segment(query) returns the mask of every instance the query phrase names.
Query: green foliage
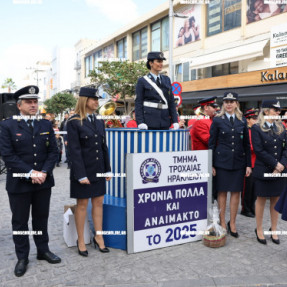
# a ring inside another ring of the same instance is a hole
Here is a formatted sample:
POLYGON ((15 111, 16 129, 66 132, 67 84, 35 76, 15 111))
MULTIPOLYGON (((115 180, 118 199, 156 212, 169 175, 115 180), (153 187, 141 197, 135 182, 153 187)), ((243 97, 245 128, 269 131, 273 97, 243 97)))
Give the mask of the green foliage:
POLYGON ((148 73, 145 62, 114 61, 104 61, 99 63, 102 65, 96 70, 91 71, 90 75, 91 79, 91 82, 97 86, 104 85, 108 87, 104 89, 108 93, 113 97, 119 94, 121 99, 125 99, 125 96, 135 96, 135 87, 138 79, 148 73))
POLYGON ((59 114, 63 113, 66 109, 70 109, 75 107, 77 101, 73 95, 69 93, 56 93, 52 98, 48 99, 44 102, 45 107, 46 106, 45 110, 46 108, 47 113, 52 113, 59 114))
POLYGON ((13 82, 12 78, 7 78, 2 85, 1 88, 6 89, 4 88, 8 88, 8 94, 9 92, 10 94, 11 90, 16 90, 17 88, 14 81, 13 82))

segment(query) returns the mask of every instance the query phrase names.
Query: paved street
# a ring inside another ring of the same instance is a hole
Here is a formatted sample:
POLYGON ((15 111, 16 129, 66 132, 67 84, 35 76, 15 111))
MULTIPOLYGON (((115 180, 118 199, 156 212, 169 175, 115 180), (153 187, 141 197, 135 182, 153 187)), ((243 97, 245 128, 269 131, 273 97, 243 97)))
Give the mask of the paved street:
MULTIPOLYGON (((73 204, 75 200, 69 199, 69 187, 68 170, 65 163, 61 166, 54 170, 56 185, 52 194, 49 226, 50 244, 50 249, 62 258, 62 263, 54 265, 36 259, 36 249, 33 241, 31 241, 30 261, 26 274, 20 278, 15 277, 13 272, 16 261, 11 229, 11 216, 7 194, 5 190, 5 176, 0 175, 0 204, 1 208, 0 217, 0 244, 1 248, 0 265, 0 286, 85 286, 128 287, 155 287, 220 286, 287 286, 287 236, 281 236, 281 243, 278 247, 269 239, 266 247, 257 242, 254 231, 255 225, 255 219, 250 219, 239 214, 237 218, 237 227, 241 238, 235 239, 229 236, 225 247, 217 249, 206 248, 200 241, 138 254, 128 255, 125 251, 113 249, 109 254, 103 254, 88 245, 89 257, 85 258, 78 255, 75 247, 68 248, 63 239, 63 205, 68 204, 73 204)), ((269 216, 266 209, 264 224, 265 230, 269 230, 270 224, 269 216)), ((279 230, 287 230, 287 223, 279 219, 279 230)))

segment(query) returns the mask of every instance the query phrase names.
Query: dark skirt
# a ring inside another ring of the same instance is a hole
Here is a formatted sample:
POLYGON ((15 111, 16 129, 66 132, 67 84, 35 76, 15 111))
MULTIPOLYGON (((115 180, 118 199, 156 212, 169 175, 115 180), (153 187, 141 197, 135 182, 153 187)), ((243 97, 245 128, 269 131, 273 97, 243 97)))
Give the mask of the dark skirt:
POLYGON ((230 170, 228 170, 220 168, 216 168, 215 187, 216 192, 229 192, 227 191, 234 192, 240 192, 243 190, 244 180, 245 172, 246 174, 246 169, 230 170))
POLYGON ((287 186, 285 186, 285 188, 283 192, 282 192, 278 201, 275 206, 275 210, 282 214, 281 218, 286 221, 287 221, 287 186))
POLYGON ((90 186, 86 184, 81 184, 77 181, 70 181, 70 196, 71 198, 84 199, 102 196, 103 195, 105 195, 106 191, 106 181, 104 177, 99 179, 99 181, 95 182, 91 182, 90 186))
POLYGON ((254 188, 256 196, 263 197, 276 197, 280 196, 284 189, 286 185, 286 178, 279 178, 275 180, 261 180, 257 178, 254 178, 254 188))

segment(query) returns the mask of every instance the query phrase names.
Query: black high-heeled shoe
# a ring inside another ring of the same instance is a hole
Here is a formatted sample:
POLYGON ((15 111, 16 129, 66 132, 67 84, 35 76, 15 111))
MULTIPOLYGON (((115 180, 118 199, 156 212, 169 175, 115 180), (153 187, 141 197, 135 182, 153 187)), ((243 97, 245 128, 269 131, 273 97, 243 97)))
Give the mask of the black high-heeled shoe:
POLYGON ((228 229, 228 231, 230 234, 232 236, 236 238, 240 237, 239 236, 238 232, 232 232, 230 226, 230 220, 227 225, 228 229))
POLYGON ((100 248, 98 243, 97 242, 93 236, 93 241, 95 248, 95 249, 99 249, 99 251, 103 253, 107 253, 111 251, 106 247, 102 248, 100 248))
POLYGON ((87 250, 83 251, 80 251, 78 244, 78 239, 77 242, 77 246, 79 255, 86 257, 88 257, 88 251, 87 250))
MULTIPOLYGON (((272 242, 279 245, 280 244, 280 240, 278 239, 274 239, 271 233, 271 238, 272 242)), ((270 226, 269 232, 270 231, 272 231, 270 226)))
POLYGON ((257 229, 255 229, 255 233, 257 238, 257 241, 262 244, 266 245, 267 243, 266 239, 260 239, 257 234, 257 229))

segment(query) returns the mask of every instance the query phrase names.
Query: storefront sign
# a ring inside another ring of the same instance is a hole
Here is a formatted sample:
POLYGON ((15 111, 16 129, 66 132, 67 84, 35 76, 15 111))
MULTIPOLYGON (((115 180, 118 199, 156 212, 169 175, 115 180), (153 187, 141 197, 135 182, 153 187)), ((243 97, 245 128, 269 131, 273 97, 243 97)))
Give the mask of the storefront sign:
POLYGON ((261 74, 261 82, 269 82, 281 80, 287 80, 287 72, 280 72, 277 70, 276 70, 271 73, 268 71, 262 71, 261 74))
POLYGON ((270 46, 270 66, 273 67, 278 67, 287 66, 287 24, 283 24, 278 26, 272 27, 271 31, 270 46))
POLYGON ((149 250, 200 240, 207 226, 207 214, 208 208, 211 202, 211 183, 212 179, 211 168, 211 151, 186 151, 184 152, 148 153, 134 154, 127 154, 127 189, 128 253, 134 253, 149 250))

